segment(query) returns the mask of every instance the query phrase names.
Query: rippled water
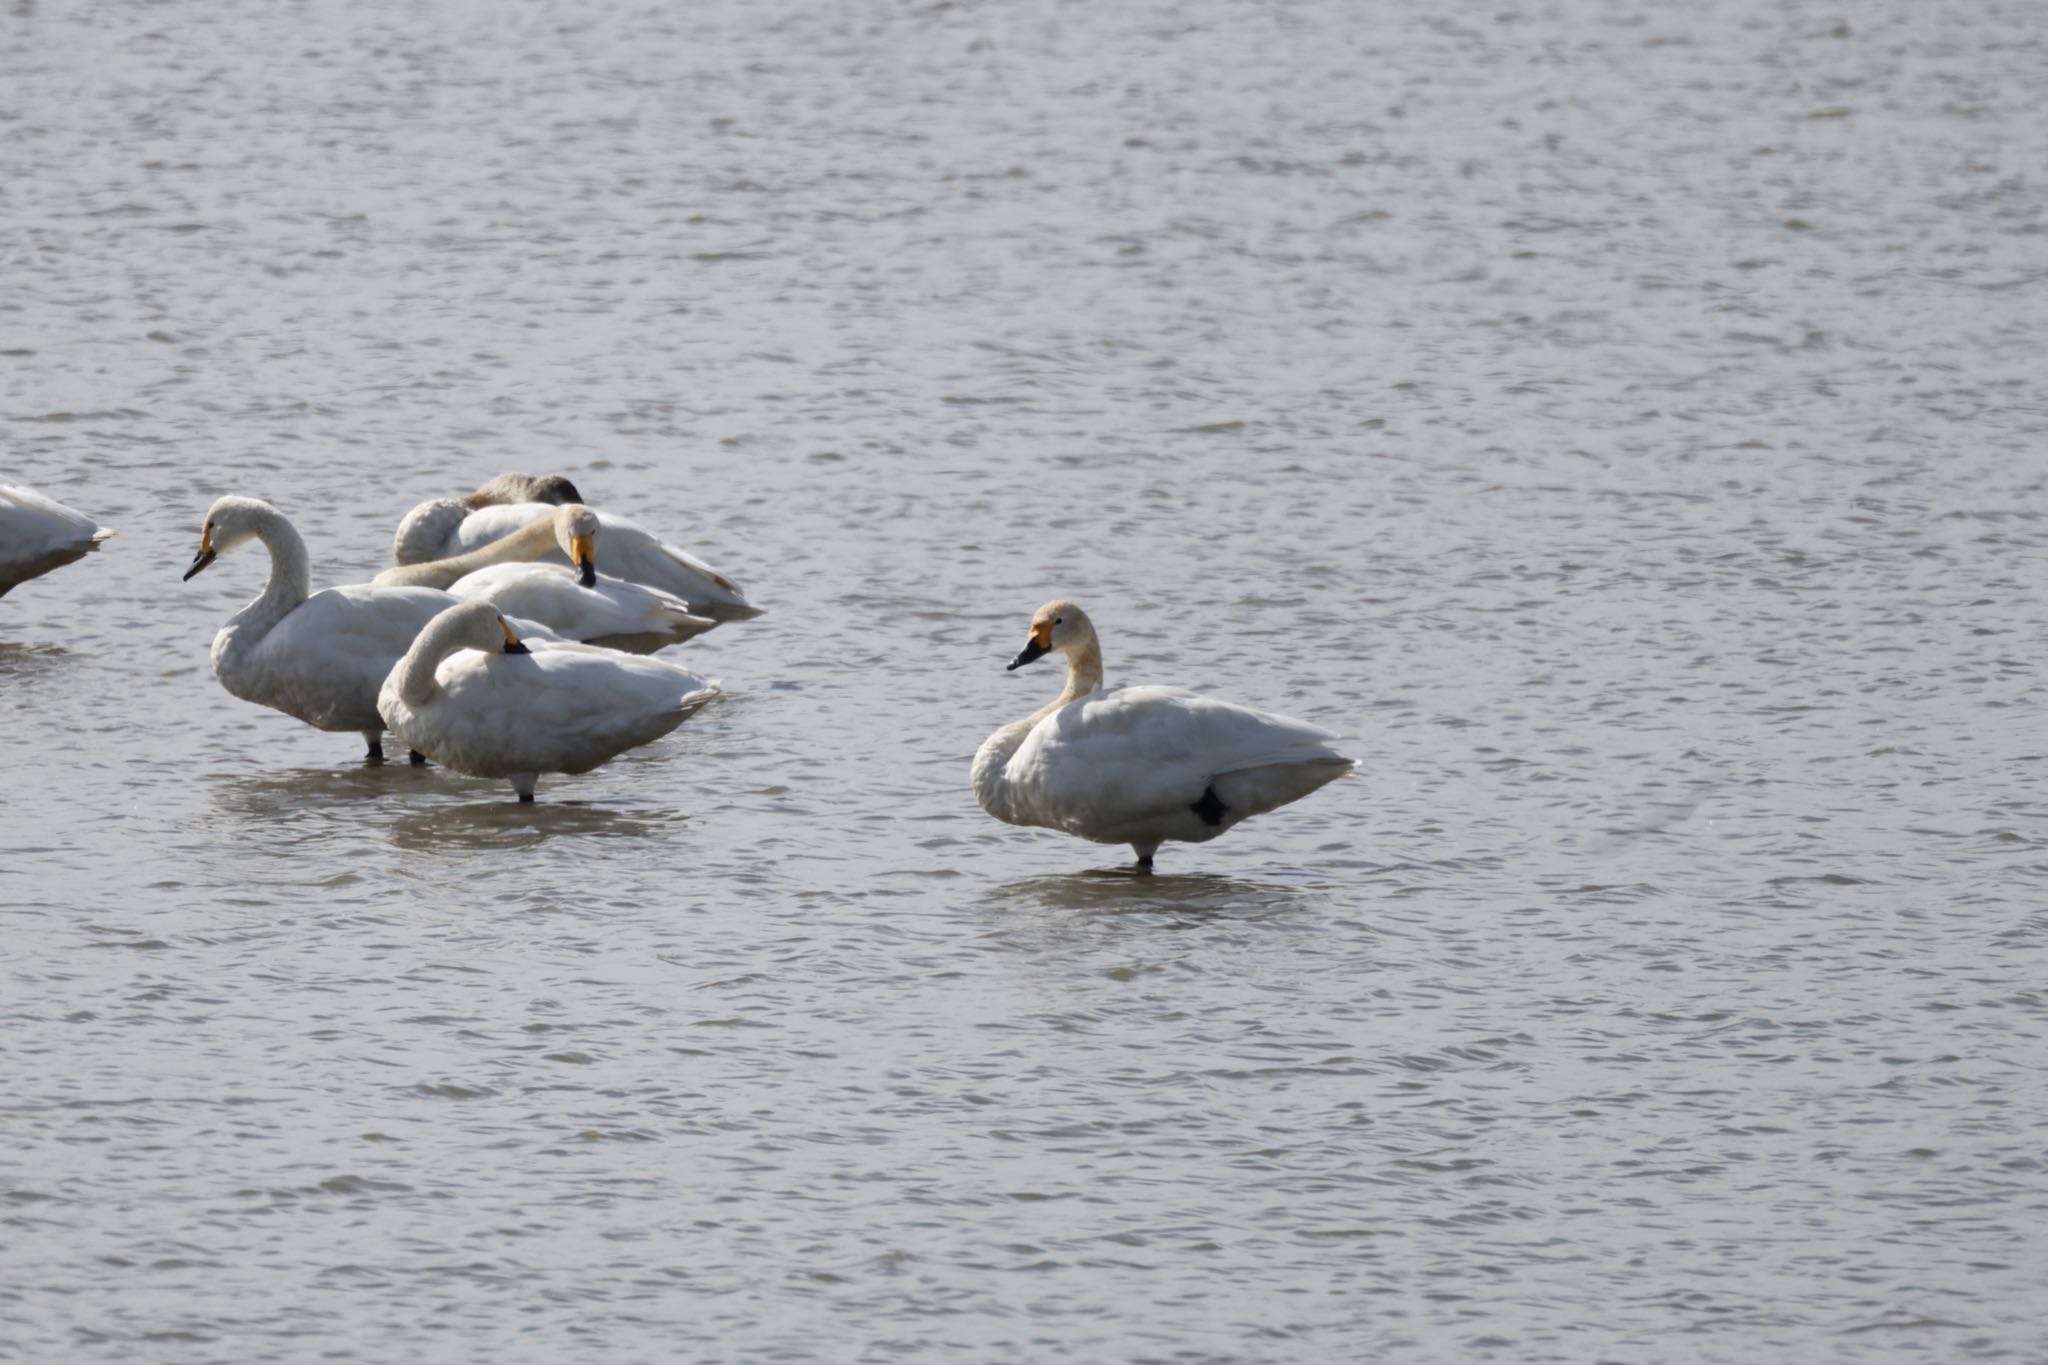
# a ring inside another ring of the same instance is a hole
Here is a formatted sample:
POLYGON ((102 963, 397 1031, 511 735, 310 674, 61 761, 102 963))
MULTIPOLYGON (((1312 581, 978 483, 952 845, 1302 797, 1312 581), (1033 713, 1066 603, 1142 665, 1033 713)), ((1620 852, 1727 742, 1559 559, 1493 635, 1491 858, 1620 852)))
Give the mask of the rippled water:
POLYGON ((121 529, 106 549, 0 602, 0 1357, 28 1360, 1497 1360, 2040 1359, 2048 1060, 2042 802, 2048 253, 2048 19, 2037 6, 1469 6, 1324 3, 67 5, 19 0, 0 21, 0 469, 121 529), (510 468, 558 471, 733 573, 770 612, 679 652, 731 692, 662 743, 516 807, 502 785, 359 761, 359 745, 227 697, 207 671, 211 632, 262 584, 254 550, 180 585, 204 507, 227 490, 273 498, 305 532, 322 582, 369 577, 403 508, 510 468), (1116 679, 1181 682, 1344 730, 1361 774, 1132 878, 1121 851, 995 824, 966 790, 968 755, 1058 687, 1047 667, 1004 674, 1035 604, 1063 592, 1092 608, 1116 679))

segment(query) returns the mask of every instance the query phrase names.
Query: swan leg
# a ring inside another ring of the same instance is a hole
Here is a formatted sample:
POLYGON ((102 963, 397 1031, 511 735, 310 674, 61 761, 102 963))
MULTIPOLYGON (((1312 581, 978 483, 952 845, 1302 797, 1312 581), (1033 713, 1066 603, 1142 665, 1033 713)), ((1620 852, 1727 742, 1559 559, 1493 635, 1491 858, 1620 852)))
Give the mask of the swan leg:
POLYGON ((409 755, 409 761, 411 765, 416 767, 427 766, 428 760, 426 756, 417 750, 410 750, 409 755))
POLYGON ((382 762, 384 756, 383 749, 381 743, 382 730, 366 730, 362 732, 367 746, 366 759, 382 762))
POLYGON ((1155 842, 1150 844, 1133 843, 1133 849, 1137 856, 1136 867, 1141 872, 1149 873, 1153 870, 1154 854, 1159 844, 1155 842))
POLYGON ((537 774, 531 773, 508 774, 508 780, 518 794, 518 800, 522 803, 532 803, 534 799, 534 790, 537 774))

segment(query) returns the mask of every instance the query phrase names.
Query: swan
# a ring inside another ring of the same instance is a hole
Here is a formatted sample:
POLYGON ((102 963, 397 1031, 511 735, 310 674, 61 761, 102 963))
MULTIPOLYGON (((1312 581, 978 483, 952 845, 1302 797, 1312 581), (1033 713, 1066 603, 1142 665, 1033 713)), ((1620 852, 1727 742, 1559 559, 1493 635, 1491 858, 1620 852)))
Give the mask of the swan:
POLYGON ((536 778, 543 772, 582 773, 669 732, 720 691, 717 683, 665 662, 580 644, 552 643, 531 651, 497 609, 487 602, 465 602, 438 614, 391 669, 378 696, 378 709, 389 728, 417 750, 456 771, 477 777, 506 777, 523 803, 532 801, 536 778))
POLYGON ((560 505, 584 501, 572 481, 561 475, 538 476, 508 471, 493 478, 466 496, 434 499, 414 506, 402 519, 394 537, 394 560, 400 564, 412 564, 446 557, 456 551, 444 548, 465 517, 477 509, 498 504, 535 502, 560 505))
POLYGON ((551 508, 551 514, 478 549, 444 559, 386 569, 372 580, 376 585, 429 587, 445 590, 464 600, 490 601, 508 614, 542 622, 564 637, 634 652, 652 652, 710 630, 719 623, 691 613, 686 603, 662 591, 596 572, 597 546, 601 523, 596 513, 578 502, 551 508), (528 562, 559 549, 575 567, 528 562))
MULTIPOLYGON (((662 543, 658 538, 629 519, 598 511, 606 547, 606 569, 619 578, 662 590, 686 601, 694 613, 722 622, 750 619, 761 614, 732 580, 683 550, 662 543)), ((435 545, 417 534, 394 548, 400 564, 445 558, 487 545, 553 513, 545 503, 528 502, 486 506, 469 513, 435 545)), ((567 562, 565 557, 550 552, 545 562, 567 562)))
POLYGON ((264 592, 229 619, 215 637, 211 657, 214 673, 230 695, 284 712, 320 730, 361 732, 369 758, 381 760, 383 723, 376 698, 386 676, 429 620, 461 599, 429 588, 353 584, 310 593, 310 563, 305 544, 289 520, 270 503, 230 494, 216 500, 207 513, 198 551, 182 578, 188 581, 226 553, 251 540, 261 541, 271 554, 271 570, 264 592))
POLYGON ((1054 600, 1034 613, 1028 643, 1008 666, 1011 671, 1052 652, 1066 655, 1066 685, 1057 698, 1031 715, 998 729, 980 748, 973 761, 972 782, 979 804, 1005 823, 1055 828, 1100 843, 1130 843, 1140 869, 1151 869, 1155 850, 1165 841, 1205 842, 1245 820, 1296 800, 1351 771, 1356 762, 1331 748, 1335 735, 1305 723, 1168 687, 1146 686, 1101 690, 1102 662, 1097 634, 1086 613, 1071 601, 1054 600))
POLYGON ((26 487, 0 484, 0 597, 22 583, 83 557, 117 532, 97 525, 92 518, 26 487))

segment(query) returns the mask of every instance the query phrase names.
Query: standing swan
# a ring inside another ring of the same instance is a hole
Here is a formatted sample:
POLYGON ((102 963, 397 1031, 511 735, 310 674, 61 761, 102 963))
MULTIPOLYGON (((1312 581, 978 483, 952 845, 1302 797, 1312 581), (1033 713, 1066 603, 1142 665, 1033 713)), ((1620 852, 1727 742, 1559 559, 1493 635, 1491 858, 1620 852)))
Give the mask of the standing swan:
POLYGON ((719 622, 692 614, 687 604, 665 592, 597 572, 600 518, 584 504, 572 503, 550 509, 553 514, 482 547, 454 557, 385 569, 372 580, 377 585, 436 587, 465 600, 491 602, 510 615, 541 621, 563 637, 636 652, 652 652, 713 629, 719 622), (573 566, 530 562, 559 549, 573 566))
POLYGON ((321 730, 361 732, 371 759, 381 759, 384 723, 377 711, 377 693, 392 666, 430 619, 460 599, 434 589, 353 584, 310 593, 310 564, 304 541, 278 509, 259 499, 230 495, 217 499, 207 514, 198 551, 183 578, 188 581, 222 555, 252 539, 261 541, 271 553, 271 573, 263 593, 230 618, 214 639, 211 662, 220 683, 233 696, 276 709, 321 730))
POLYGON ((1007 667, 1013 670, 1052 652, 1067 656, 1066 686, 1056 699, 1030 716, 1000 728, 982 745, 973 762, 972 781, 979 804, 1000 821, 1058 829, 1099 843, 1131 843, 1140 869, 1150 869, 1158 846, 1168 840, 1204 843, 1243 820, 1297 800, 1349 772, 1355 763, 1329 746, 1337 736, 1301 722, 1210 699, 1180 689, 1150 686, 1101 690, 1102 662, 1098 639, 1088 616, 1071 601, 1056 600, 1037 609, 1026 646, 1007 667))
POLYGON ((0 597, 18 585, 80 558, 117 532, 98 526, 92 518, 25 487, 0 484, 0 597))
POLYGON ((585 645, 554 643, 530 652, 494 606, 469 601, 437 615, 388 674, 377 701, 384 720, 397 735, 444 766, 474 776, 507 778, 523 803, 532 801, 536 778, 543 772, 582 773, 669 732, 719 691, 717 684, 671 664, 585 645))

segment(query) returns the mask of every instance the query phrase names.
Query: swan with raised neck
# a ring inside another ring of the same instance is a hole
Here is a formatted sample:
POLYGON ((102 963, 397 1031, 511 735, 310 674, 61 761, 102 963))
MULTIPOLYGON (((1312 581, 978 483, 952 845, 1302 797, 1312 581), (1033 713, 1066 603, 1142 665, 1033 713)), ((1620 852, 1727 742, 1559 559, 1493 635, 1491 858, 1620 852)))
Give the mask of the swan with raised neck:
POLYGON ((1064 685, 1058 696, 1026 717, 999 728, 978 750, 972 766, 972 783, 979 803, 995 817, 1008 823, 1036 823, 1018 818, 1005 777, 1009 761, 1040 722, 1070 703, 1102 687, 1103 661, 1098 637, 1089 616, 1072 600, 1058 599, 1042 605, 1033 616, 1027 644, 1005 668, 1011 672, 1051 652, 1063 655, 1067 666, 1064 685))
POLYGON ((1101 649, 1094 626, 1082 608, 1063 598, 1043 605, 1033 617, 1028 641, 1008 667, 1015 670, 1051 653, 1065 656, 1068 671, 1060 695, 1028 717, 997 729, 976 753, 971 776, 977 799, 990 814, 1007 823, 1053 828, 1096 842, 1130 844, 1141 869, 1150 869, 1156 849, 1165 841, 1207 842, 1245 819, 1283 806, 1348 773, 1355 764, 1333 747, 1336 736, 1313 725, 1173 688, 1144 686, 1103 690, 1101 649))
POLYGON ((215 675, 230 695, 281 711, 320 730, 361 732, 371 759, 381 759, 384 725, 377 709, 377 694, 387 673, 428 620, 458 599, 444 592, 356 583, 312 592, 310 562, 305 543, 287 518, 271 504, 255 498, 229 494, 215 501, 206 514, 199 550, 183 577, 188 580, 210 566, 220 556, 254 539, 270 550, 270 573, 262 592, 233 615, 215 636, 211 657, 215 675))

